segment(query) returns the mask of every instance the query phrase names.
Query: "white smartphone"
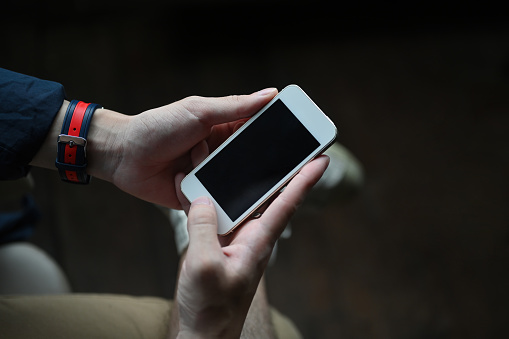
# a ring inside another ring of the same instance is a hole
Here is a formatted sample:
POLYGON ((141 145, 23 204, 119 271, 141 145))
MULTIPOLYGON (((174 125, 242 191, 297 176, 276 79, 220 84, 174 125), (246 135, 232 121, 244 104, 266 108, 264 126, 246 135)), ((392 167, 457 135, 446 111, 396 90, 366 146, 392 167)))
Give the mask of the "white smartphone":
POLYGON ((181 190, 188 200, 192 201, 201 196, 208 196, 214 203, 218 216, 218 234, 225 235, 231 232, 257 210, 273 195, 281 190, 299 171, 307 163, 327 149, 336 138, 337 130, 333 123, 305 93, 301 88, 295 85, 290 85, 285 88, 191 172, 184 179, 181 184, 181 190))

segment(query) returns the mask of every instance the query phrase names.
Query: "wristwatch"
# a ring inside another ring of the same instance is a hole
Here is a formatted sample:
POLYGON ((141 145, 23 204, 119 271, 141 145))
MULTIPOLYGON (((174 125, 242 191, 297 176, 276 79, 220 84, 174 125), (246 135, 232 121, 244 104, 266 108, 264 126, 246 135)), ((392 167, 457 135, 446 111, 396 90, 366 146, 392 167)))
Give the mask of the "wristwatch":
POLYGON ((91 120, 95 110, 103 107, 100 105, 76 100, 72 100, 68 106, 60 134, 57 139, 57 157, 55 164, 63 181, 80 184, 88 184, 91 178, 86 172, 87 161, 86 160, 86 154, 87 136, 91 120))

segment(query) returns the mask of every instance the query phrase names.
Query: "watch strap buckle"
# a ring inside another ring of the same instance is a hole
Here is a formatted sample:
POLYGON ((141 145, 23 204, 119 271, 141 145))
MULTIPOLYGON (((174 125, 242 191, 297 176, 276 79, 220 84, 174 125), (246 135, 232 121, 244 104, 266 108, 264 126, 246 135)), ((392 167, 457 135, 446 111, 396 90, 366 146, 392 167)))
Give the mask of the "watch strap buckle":
POLYGON ((60 134, 57 139, 58 144, 59 143, 68 144, 71 148, 75 146, 81 146, 85 148, 87 143, 86 139, 81 137, 68 135, 66 134, 60 134))

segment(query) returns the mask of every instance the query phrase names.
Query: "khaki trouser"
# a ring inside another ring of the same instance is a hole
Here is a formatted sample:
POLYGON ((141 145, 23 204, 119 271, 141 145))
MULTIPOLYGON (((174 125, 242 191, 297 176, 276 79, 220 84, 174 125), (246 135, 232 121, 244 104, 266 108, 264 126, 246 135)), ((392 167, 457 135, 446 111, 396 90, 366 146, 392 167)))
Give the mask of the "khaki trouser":
MULTIPOLYGON (((172 302, 164 299, 153 297, 135 297, 120 295, 94 294, 54 294, 50 295, 0 295, 0 339, 23 339, 46 338, 56 339, 105 338, 133 339, 150 338, 166 338, 168 331, 168 320, 172 302)), ((63 291, 68 290, 65 279, 51 259, 32 246, 24 243, 3 245, 0 254, 0 293, 4 287, 12 292, 13 286, 23 289, 17 278, 24 278, 24 271, 30 271, 32 279, 27 282, 47 291, 63 291), (16 252, 16 261, 2 259, 13 259, 12 250, 21 249, 23 256, 16 252), (2 254, 8 254, 6 258, 2 258, 2 254)), ((8 210, 12 201, 15 209, 19 208, 19 199, 31 189, 31 181, 27 178, 11 182, 0 182, 0 205, 3 210, 8 210)), ((272 320, 278 338, 302 338, 291 321, 272 308, 272 320)), ((38 289, 31 288, 35 294, 38 289)))
MULTIPOLYGON (((107 338, 132 339, 151 338, 165 338, 168 331, 168 320, 172 302, 164 299, 152 297, 134 297, 119 295, 82 294, 70 294, 66 295, 30 296, 0 296, 0 338, 15 339, 50 338, 54 339, 107 338)), ((272 310, 273 321, 276 332, 279 338, 300 338, 300 334, 288 319, 275 310, 272 310)))

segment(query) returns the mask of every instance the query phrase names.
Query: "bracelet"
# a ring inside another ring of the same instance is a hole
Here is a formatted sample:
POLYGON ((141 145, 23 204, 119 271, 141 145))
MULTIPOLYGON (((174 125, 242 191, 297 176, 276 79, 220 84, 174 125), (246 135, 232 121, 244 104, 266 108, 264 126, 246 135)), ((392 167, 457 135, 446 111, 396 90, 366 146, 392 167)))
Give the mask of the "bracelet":
POLYGON ((76 100, 72 100, 67 109, 62 127, 61 132, 57 139, 57 158, 54 164, 58 169, 61 179, 66 182, 82 184, 88 184, 91 178, 86 172, 86 147, 87 141, 86 139, 90 125, 91 119, 96 109, 103 107, 99 105, 76 100))

